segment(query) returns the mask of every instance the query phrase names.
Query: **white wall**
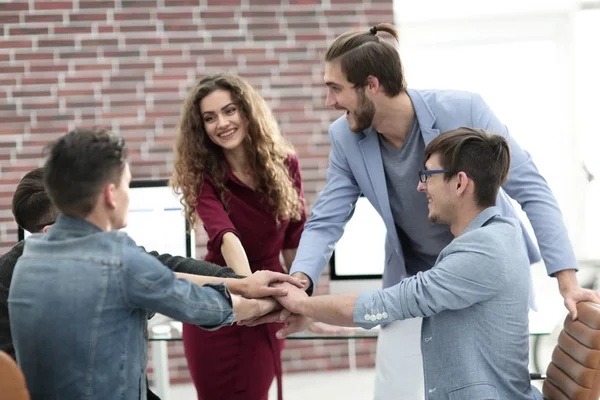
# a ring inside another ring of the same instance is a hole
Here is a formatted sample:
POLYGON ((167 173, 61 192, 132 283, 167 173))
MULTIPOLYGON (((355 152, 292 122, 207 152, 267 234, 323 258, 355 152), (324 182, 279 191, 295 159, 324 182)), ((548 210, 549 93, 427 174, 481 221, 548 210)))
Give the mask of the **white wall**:
POLYGON ((598 109, 597 95, 600 91, 600 79, 595 71, 600 71, 600 15, 597 10, 580 10, 572 0, 505 0, 501 1, 443 0, 426 0, 422 1, 396 0, 395 5, 396 24, 400 30, 401 41, 400 48, 409 87, 416 88, 457 89, 480 93, 524 149, 528 150, 558 199, 578 257, 583 258, 600 257, 600 242, 590 233, 600 222, 600 212, 592 212, 600 203, 600 188, 595 189, 587 183, 582 167, 583 162, 600 177, 600 162, 592 143, 597 140, 598 128, 593 125, 594 111, 598 109))

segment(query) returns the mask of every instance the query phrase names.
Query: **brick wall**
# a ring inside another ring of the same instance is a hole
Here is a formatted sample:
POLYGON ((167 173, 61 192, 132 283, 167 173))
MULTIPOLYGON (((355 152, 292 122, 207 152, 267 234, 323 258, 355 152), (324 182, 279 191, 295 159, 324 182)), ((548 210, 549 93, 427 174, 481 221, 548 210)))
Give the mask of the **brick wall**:
MULTIPOLYGON (((284 134, 296 146, 302 167, 308 204, 312 204, 324 181, 329 147, 326 128, 338 114, 324 108, 323 62, 322 55, 328 43, 341 33, 352 28, 366 28, 378 22, 392 21, 392 0, 123 0, 31 0, 0 2, 0 255, 16 243, 17 231, 9 208, 15 186, 24 173, 42 164, 42 150, 45 145, 75 126, 105 125, 125 137, 131 150, 133 179, 166 178, 170 175, 175 127, 186 89, 205 74, 228 70, 246 77, 265 98, 274 111, 284 134)), ((345 343, 288 342, 284 368, 289 372, 311 369, 327 369, 347 366, 345 343)), ((181 367, 181 344, 173 344, 172 348, 173 376, 175 381, 187 380, 187 371, 181 367)), ((374 350, 372 341, 358 344, 360 366, 372 365, 374 350)), ((327 290, 327 277, 319 284, 321 292, 327 290)), ((205 251, 200 246, 198 256, 205 251)))

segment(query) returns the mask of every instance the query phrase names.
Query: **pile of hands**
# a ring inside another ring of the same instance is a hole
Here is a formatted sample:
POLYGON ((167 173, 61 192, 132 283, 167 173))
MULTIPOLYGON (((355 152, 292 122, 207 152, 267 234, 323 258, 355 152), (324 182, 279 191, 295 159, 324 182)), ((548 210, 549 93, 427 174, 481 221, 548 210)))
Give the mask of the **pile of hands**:
POLYGON ((284 327, 276 333, 278 338, 284 338, 291 334, 307 329, 313 333, 324 334, 343 334, 352 329, 330 325, 315 321, 303 315, 303 310, 309 298, 306 291, 310 283, 306 276, 296 277, 271 271, 263 270, 254 273, 250 276, 240 280, 235 289, 231 286, 233 311, 238 325, 255 326, 260 324, 277 322, 284 323, 284 327))

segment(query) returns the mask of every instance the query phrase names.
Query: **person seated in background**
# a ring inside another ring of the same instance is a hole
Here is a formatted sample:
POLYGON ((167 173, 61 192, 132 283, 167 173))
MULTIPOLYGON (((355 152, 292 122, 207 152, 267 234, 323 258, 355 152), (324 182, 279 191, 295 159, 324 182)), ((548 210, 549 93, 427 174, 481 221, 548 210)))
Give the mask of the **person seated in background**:
POLYGON ((372 292, 309 297, 303 290, 297 289, 278 299, 284 308, 279 319, 285 319, 289 311, 332 324, 347 326, 357 325, 367 328, 394 321, 423 316, 421 335, 426 398, 461 400, 486 399, 532 400, 542 398, 540 392, 531 386, 528 369, 528 312, 530 281, 529 260, 518 219, 503 217, 495 204, 500 186, 505 182, 509 171, 510 157, 508 142, 500 135, 491 135, 474 128, 460 128, 438 135, 425 149, 425 167, 419 174, 417 190, 427 196, 429 221, 448 225, 455 239, 442 250, 433 268, 404 279, 394 286, 372 292))
MULTIPOLYGON (((281 274, 270 271, 259 271, 246 278, 235 273, 231 268, 218 266, 206 261, 149 251, 149 253, 174 272, 178 272, 209 277, 215 277, 214 282, 225 282, 231 292, 249 298, 259 298, 268 296, 285 295, 285 290, 268 286, 271 282, 286 281, 299 285, 303 283, 290 279, 289 275, 281 274)), ((19 227, 31 233, 39 233, 46 232, 54 223, 59 214, 56 208, 52 203, 43 183, 44 167, 39 167, 25 174, 18 184, 12 200, 12 212, 19 227)), ((14 269, 18 259, 23 254, 24 241, 20 241, 8 252, 0 257, 0 349, 16 359, 11 335, 9 319, 8 302, 9 291, 14 269)), ((148 389, 148 398, 153 399, 159 398, 148 389)))
POLYGON ((54 143, 50 150, 43 172, 44 183, 52 202, 61 214, 46 233, 34 235, 26 240, 21 257, 17 261, 10 286, 9 301, 10 325, 17 360, 23 372, 32 399, 87 399, 146 398, 147 329, 145 324, 150 312, 158 312, 178 320, 213 329, 229 325, 242 318, 261 315, 274 309, 276 302, 272 299, 248 299, 230 292, 224 283, 209 284, 202 287, 182 279, 142 249, 124 232, 117 231, 127 225, 130 173, 124 139, 102 129, 71 131, 54 143))

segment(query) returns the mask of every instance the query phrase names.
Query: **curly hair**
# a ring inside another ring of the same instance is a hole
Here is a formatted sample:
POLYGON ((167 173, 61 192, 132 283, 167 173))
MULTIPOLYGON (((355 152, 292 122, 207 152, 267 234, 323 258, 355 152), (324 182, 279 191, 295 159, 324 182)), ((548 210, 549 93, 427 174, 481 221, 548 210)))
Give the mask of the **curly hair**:
POLYGON ((243 142, 255 178, 258 183, 257 190, 264 194, 273 210, 277 224, 286 219, 301 220, 302 202, 290 176, 287 162, 294 149, 282 136, 275 118, 263 99, 246 80, 236 75, 229 73, 220 73, 205 77, 191 88, 182 107, 175 146, 173 171, 170 184, 175 192, 182 195, 181 201, 191 228, 195 226, 198 219, 195 208, 206 173, 214 181, 221 201, 227 211, 225 179, 226 180, 225 160, 222 148, 211 141, 205 130, 200 108, 200 101, 214 91, 221 90, 229 92, 233 101, 239 108, 242 116, 248 123, 248 133, 243 142))

